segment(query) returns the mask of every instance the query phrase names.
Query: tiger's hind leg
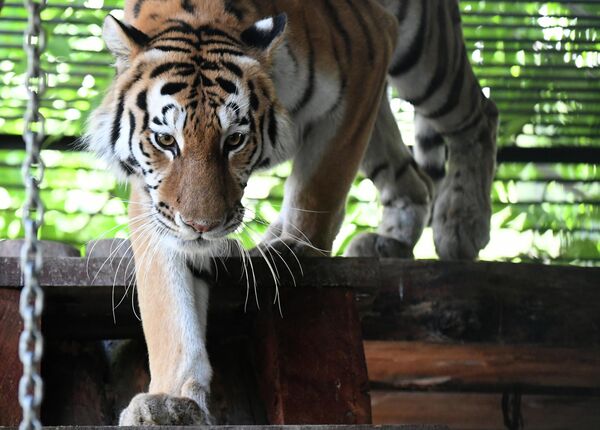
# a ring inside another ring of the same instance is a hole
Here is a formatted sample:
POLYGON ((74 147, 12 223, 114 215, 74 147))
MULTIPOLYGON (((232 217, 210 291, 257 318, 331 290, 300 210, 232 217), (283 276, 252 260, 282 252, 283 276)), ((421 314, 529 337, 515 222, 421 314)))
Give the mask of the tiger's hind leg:
POLYGON ((495 162, 495 148, 498 113, 493 103, 485 98, 469 62, 460 24, 460 12, 457 0, 413 0, 399 1, 389 0, 384 2, 390 11, 395 14, 401 29, 393 61, 389 71, 391 83, 396 87, 401 98, 413 104, 417 113, 418 129, 416 158, 425 169, 431 160, 437 159, 437 178, 443 175, 441 156, 443 146, 441 136, 448 147, 447 173, 440 182, 433 210, 432 226, 437 253, 443 259, 474 259, 489 240, 491 208, 490 194, 495 162), (419 150, 426 148, 429 143, 429 155, 419 150))
POLYGON ((381 257, 397 257, 401 258, 412 257, 412 249, 418 240, 429 217, 432 193, 432 183, 415 162, 411 154, 403 142, 394 117, 391 111, 387 97, 383 96, 372 136, 360 169, 374 182, 380 193, 380 197, 383 207, 383 216, 377 233, 364 233, 354 238, 346 252, 346 256, 381 257))
POLYGON ((498 113, 493 102, 484 100, 484 111, 474 125, 464 131, 446 134, 445 138, 449 148, 446 175, 441 182, 434 205, 432 224, 436 249, 442 259, 475 259, 480 251, 488 244, 490 236, 491 202, 490 194, 495 168, 496 146, 496 136, 498 113))

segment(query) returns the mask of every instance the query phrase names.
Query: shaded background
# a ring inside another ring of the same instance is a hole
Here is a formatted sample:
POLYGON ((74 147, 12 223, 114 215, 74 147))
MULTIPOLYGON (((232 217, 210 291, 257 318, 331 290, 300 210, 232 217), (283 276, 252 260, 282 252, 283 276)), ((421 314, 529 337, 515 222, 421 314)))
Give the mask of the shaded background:
MULTIPOLYGON (((501 112, 498 170, 493 188, 492 240, 480 256, 487 260, 532 261, 600 266, 600 38, 600 2, 593 0, 550 2, 506 1, 461 1, 464 31, 470 58, 486 94, 496 101, 501 112)), ((111 237, 127 237, 126 187, 117 183, 101 164, 88 154, 68 150, 81 133, 89 111, 98 104, 105 89, 112 79, 111 57, 103 48, 100 25, 108 12, 120 17, 121 0, 50 0, 43 14, 48 35, 48 46, 43 58, 44 69, 48 72, 49 87, 42 101, 49 139, 44 156, 47 167, 42 193, 47 210, 41 238, 65 241, 81 248, 88 240, 111 237)), ((26 101, 24 88, 25 56, 22 47, 22 33, 26 25, 26 12, 20 2, 8 1, 0 12, 0 238, 15 238, 23 235, 19 217, 24 194, 20 174, 23 144, 20 138, 26 101)), ((279 209, 288 165, 284 165, 267 174, 256 175, 248 186, 246 203, 260 218, 251 223, 251 229, 240 238, 249 246, 265 228, 263 220, 273 220, 279 209)), ((376 227, 380 214, 375 188, 368 179, 358 178, 350 194, 346 219, 334 248, 339 254, 355 234, 376 227)), ((405 141, 412 144, 412 107, 390 94, 405 141)), ((418 258, 435 257, 431 232, 428 228, 414 251, 418 258)))

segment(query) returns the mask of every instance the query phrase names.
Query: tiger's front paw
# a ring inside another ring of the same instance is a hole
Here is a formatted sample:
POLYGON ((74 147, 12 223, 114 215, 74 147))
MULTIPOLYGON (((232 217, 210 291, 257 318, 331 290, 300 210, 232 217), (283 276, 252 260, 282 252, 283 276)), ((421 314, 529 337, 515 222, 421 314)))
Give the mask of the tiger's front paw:
POLYGON ((399 258, 412 259, 413 255, 411 247, 393 238, 374 233, 362 233, 355 237, 351 242, 344 254, 347 257, 363 257, 386 258, 399 258))
POLYGON ((491 204, 488 192, 464 185, 455 183, 451 183, 442 189, 435 204, 433 220, 432 224, 436 251, 441 259, 450 260, 473 260, 477 258, 479 251, 485 247, 489 241, 490 233, 491 204))
POLYGON ((211 424, 211 419, 208 410, 203 410, 194 400, 184 397, 175 397, 164 394, 149 394, 143 393, 135 396, 131 401, 128 407, 122 411, 119 420, 119 426, 160 425, 207 425, 211 424))

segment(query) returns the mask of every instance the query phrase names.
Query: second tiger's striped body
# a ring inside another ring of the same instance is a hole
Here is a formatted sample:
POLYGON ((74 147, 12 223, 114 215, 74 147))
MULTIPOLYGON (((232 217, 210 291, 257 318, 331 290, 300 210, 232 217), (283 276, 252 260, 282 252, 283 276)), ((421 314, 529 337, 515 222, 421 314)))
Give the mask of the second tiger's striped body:
POLYGON ((349 250, 350 255, 400 256, 410 252, 429 216, 434 196, 432 181, 414 161, 402 142, 384 93, 386 78, 415 106, 418 117, 416 162, 439 177, 446 160, 439 155, 445 143, 449 144, 448 175, 438 186, 433 221, 440 256, 473 258, 487 240, 489 215, 489 183, 494 161, 495 111, 483 96, 466 60, 455 3, 442 0, 126 0, 124 23, 109 17, 104 26, 104 39, 116 58, 117 76, 105 99, 90 121, 87 144, 132 183, 130 222, 144 332, 149 350, 152 381, 148 393, 136 396, 121 416, 121 424, 200 424, 211 421, 206 400, 212 376, 204 341, 208 287, 198 271, 208 270, 210 256, 228 251, 226 235, 240 227, 245 210, 240 202, 250 174, 289 159, 294 161, 279 219, 270 228, 258 254, 269 248, 306 254, 325 252, 330 248, 343 218, 346 195, 359 167, 363 169, 380 190, 385 212, 379 233, 358 237, 349 250), (453 46, 443 56, 439 51, 444 40, 453 46))

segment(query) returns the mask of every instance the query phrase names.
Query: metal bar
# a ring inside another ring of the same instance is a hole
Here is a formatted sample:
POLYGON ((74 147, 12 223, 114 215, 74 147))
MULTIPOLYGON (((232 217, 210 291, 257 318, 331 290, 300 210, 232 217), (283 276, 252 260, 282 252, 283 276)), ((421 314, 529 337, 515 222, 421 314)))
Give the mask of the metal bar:
POLYGON ((499 11, 498 12, 480 11, 467 11, 463 10, 461 14, 464 20, 472 18, 488 18, 492 17, 511 18, 519 19, 524 18, 532 20, 536 20, 541 18, 560 19, 568 18, 566 19, 581 21, 579 20, 600 21, 600 16, 573 14, 550 14, 546 15, 536 14, 538 15, 524 13, 499 11))
POLYGON ((503 24, 495 23, 486 23, 482 22, 474 23, 463 22, 461 26, 464 28, 480 30, 485 31, 495 29, 526 29, 543 30, 557 28, 568 30, 596 30, 595 26, 594 24, 586 25, 580 25, 582 24, 562 26, 560 24, 548 25, 544 26, 537 24, 521 24, 501 23, 503 24))

